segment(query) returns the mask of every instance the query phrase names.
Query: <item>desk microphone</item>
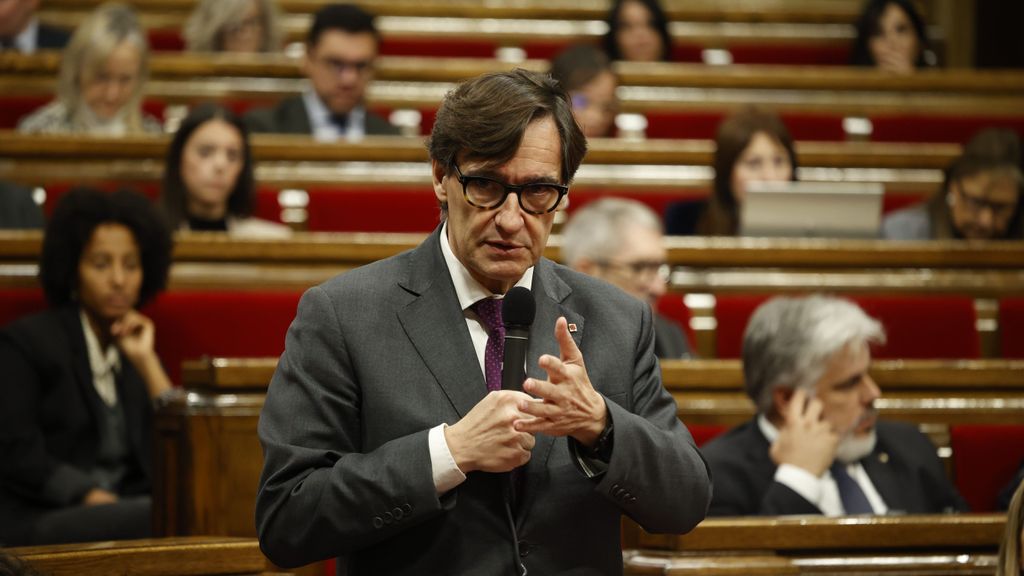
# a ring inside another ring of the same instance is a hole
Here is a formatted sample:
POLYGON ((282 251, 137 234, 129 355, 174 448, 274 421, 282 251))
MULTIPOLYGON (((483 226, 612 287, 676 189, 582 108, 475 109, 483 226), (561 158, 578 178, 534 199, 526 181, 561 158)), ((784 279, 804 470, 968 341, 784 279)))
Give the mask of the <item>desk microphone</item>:
POLYGON ((523 287, 517 286, 508 291, 503 299, 502 308, 502 315, 505 333, 501 389, 522 391, 522 386, 525 379, 525 365, 530 329, 534 320, 536 309, 535 301, 530 290, 523 287))

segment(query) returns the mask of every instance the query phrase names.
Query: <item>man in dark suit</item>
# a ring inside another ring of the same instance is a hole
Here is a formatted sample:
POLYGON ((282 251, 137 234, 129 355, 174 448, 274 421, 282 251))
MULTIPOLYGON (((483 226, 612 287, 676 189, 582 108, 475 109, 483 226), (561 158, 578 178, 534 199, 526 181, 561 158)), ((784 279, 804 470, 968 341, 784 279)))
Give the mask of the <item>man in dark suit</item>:
POLYGON ((25 229, 42 228, 45 223, 41 207, 35 202, 32 189, 8 182, 0 181, 0 229, 25 229))
POLYGON ((461 85, 442 102, 429 144, 434 192, 442 208, 443 223, 416 249, 344 274, 304 294, 267 397, 258 429, 266 457, 257 500, 257 529, 263 551, 278 565, 293 566, 338 555, 341 574, 621 574, 620 517, 624 513, 655 532, 687 532, 703 518, 711 495, 707 468, 662 384, 654 352, 651 308, 613 287, 542 258, 555 215, 587 147, 566 95, 548 75, 518 71, 486 75, 461 85), (514 285, 529 288, 537 310, 529 335, 523 390, 501 389, 501 299, 514 285))
POLYGON ((67 31, 40 23, 35 15, 40 3, 39 0, 0 0, 0 51, 9 50, 15 50, 22 53, 30 54, 42 49, 62 49, 68 42, 70 35, 67 31))
POLYGON ((870 344, 884 341, 883 327, 853 303, 842 299, 814 295, 800 298, 775 298, 762 305, 753 315, 744 334, 743 367, 747 392, 759 410, 755 419, 708 443, 703 449, 716 480, 711 515, 757 515, 824 514, 829 516, 898 513, 935 513, 966 510, 966 504, 949 481, 929 439, 910 424, 878 421, 874 404, 881 392, 869 374, 870 344))
POLYGON ((397 135, 400 131, 384 119, 367 110, 364 103, 366 88, 372 79, 374 62, 378 53, 380 38, 374 24, 373 16, 356 6, 344 4, 326 6, 316 13, 306 41, 306 53, 303 59, 303 70, 311 86, 300 95, 287 98, 273 108, 250 111, 245 119, 251 130, 258 133, 308 134, 321 141, 334 141, 342 138, 357 139, 365 135, 397 135))
MULTIPOLYGON (((649 207, 637 201, 617 198, 608 198, 593 202, 576 211, 563 230, 561 251, 563 260, 571 268, 609 282, 654 307, 666 290, 669 269, 660 218, 649 207)), ((669 359, 692 358, 690 347, 680 324, 654 311, 655 351, 659 358, 669 359)))

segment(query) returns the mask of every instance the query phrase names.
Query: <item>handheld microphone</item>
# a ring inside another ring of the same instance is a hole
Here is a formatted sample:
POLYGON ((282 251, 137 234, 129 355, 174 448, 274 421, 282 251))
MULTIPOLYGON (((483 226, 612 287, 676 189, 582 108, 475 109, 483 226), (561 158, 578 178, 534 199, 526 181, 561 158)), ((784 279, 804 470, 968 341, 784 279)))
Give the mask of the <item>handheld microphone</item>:
POLYGON ((517 286, 508 291, 503 299, 502 308, 502 316, 505 333, 501 389, 506 390, 514 390, 521 391, 525 377, 525 365, 530 329, 534 320, 536 309, 535 301, 530 290, 526 288, 517 286))

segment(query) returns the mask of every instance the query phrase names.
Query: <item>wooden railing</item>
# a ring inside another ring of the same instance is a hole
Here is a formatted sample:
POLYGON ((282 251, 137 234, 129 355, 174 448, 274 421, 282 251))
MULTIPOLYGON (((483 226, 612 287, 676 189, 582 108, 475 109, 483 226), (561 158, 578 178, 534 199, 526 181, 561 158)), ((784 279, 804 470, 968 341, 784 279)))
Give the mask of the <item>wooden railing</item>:
POLYGON ((10 548, 3 551, 15 556, 39 573, 51 576, 64 576, 130 574, 138 576, 197 576, 263 574, 272 569, 260 550, 256 539, 216 536, 183 537, 10 548))

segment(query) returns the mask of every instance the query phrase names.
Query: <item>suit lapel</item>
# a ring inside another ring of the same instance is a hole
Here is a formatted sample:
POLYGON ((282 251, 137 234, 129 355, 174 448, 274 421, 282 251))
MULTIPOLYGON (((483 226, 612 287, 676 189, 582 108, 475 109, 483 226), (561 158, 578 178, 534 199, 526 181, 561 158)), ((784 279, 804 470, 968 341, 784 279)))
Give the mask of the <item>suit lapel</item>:
POLYGON ((398 312, 399 319, 412 344, 461 417, 468 413, 487 393, 486 385, 446 264, 441 253, 439 241, 440 227, 410 255, 409 277, 399 284, 418 297, 398 312))
MULTIPOLYGON (((560 316, 565 316, 568 322, 576 325, 576 331, 571 333, 578 347, 581 343, 584 321, 583 317, 565 305, 565 301, 572 294, 572 289, 554 273, 553 264, 543 257, 534 268, 533 290, 537 308, 534 322, 530 332, 530 341, 527 354, 527 376, 534 379, 545 380, 549 377, 538 365, 540 356, 548 354, 558 357, 560 352, 554 333, 555 323, 560 316)), ((546 474, 547 466, 555 441, 554 437, 544 434, 538 434, 531 459, 526 468, 525 501, 518 507, 519 515, 517 521, 521 523, 523 519, 522 512, 530 509, 537 492, 531 489, 530 477, 546 474)))
POLYGON ((96 390, 90 363, 78 307, 71 306, 61 309, 60 316, 61 322, 67 335, 71 352, 71 361, 75 379, 84 400, 87 408, 95 423, 101 417, 97 412, 98 406, 97 402, 101 402, 96 390))
POLYGON ((863 459, 861 463, 875 488, 884 501, 890 512, 907 512, 905 508, 908 501, 904 494, 903 486, 896 472, 890 464, 890 454, 882 447, 876 446, 875 450, 867 457, 863 459))

